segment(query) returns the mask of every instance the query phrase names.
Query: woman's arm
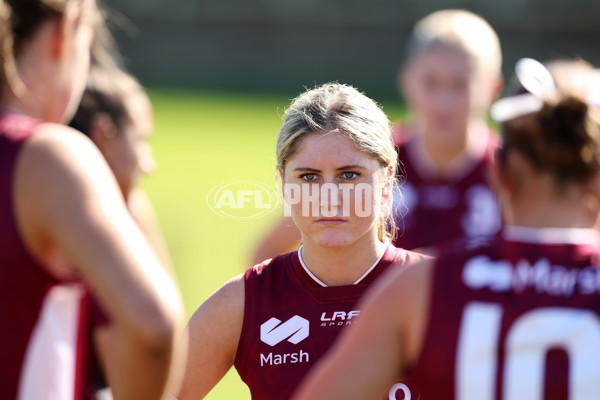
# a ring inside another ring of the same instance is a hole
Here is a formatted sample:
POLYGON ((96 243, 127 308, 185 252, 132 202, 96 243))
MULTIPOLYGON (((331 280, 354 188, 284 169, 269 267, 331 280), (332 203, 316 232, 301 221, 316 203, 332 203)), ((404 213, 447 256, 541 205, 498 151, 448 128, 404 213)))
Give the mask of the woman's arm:
POLYGON ((164 394, 175 352, 176 342, 183 313, 182 303, 176 287, 159 262, 126 208, 114 178, 102 156, 90 141, 78 133, 60 125, 42 124, 24 146, 17 163, 15 185, 15 207, 17 224, 26 245, 34 257, 55 274, 69 273, 69 266, 76 266, 78 271, 92 287, 100 303, 110 316, 119 331, 121 347, 117 375, 122 378, 112 386, 116 397, 126 399, 158 399, 164 394))
POLYGON ((177 397, 181 400, 193 400, 202 399, 221 379, 234 363, 243 323, 244 311, 244 276, 242 275, 229 281, 207 299, 196 311, 188 323, 188 329, 190 341, 186 370, 182 388, 177 397))
POLYGON ((128 208, 132 216, 148 240, 151 246, 159 258, 162 264, 174 278, 175 275, 168 248, 160 227, 156 213, 152 204, 145 191, 138 187, 132 189, 128 201, 128 208))

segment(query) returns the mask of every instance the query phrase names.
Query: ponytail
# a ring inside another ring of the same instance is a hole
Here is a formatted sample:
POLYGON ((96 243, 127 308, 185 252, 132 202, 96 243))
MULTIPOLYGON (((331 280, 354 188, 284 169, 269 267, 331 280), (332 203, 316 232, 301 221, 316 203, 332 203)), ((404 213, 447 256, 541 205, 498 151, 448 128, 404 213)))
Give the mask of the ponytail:
POLYGON ((516 118, 503 124, 504 144, 504 151, 511 150, 516 150, 525 155, 538 170, 549 172, 555 177, 558 183, 577 182, 583 182, 600 171, 600 119, 598 119, 598 110, 589 107, 584 98, 567 90, 559 92, 556 98, 545 102, 540 111, 516 118))
POLYGON ((556 60, 544 65, 534 60, 525 58, 518 61, 515 69, 517 78, 521 86, 516 90, 516 94, 497 101, 491 108, 491 114, 493 118, 503 123, 503 144, 500 161, 505 163, 508 152, 516 151, 525 156, 537 170, 550 173, 560 185, 567 183, 582 183, 600 171, 600 72, 584 60, 556 60))
POLYGON ((547 142, 547 153, 545 160, 549 168, 553 169, 559 181, 570 181, 588 178, 599 170, 599 148, 598 144, 600 127, 589 115, 591 111, 585 100, 577 96, 571 95, 565 95, 554 105, 547 104, 541 111, 538 117, 540 126, 547 142))

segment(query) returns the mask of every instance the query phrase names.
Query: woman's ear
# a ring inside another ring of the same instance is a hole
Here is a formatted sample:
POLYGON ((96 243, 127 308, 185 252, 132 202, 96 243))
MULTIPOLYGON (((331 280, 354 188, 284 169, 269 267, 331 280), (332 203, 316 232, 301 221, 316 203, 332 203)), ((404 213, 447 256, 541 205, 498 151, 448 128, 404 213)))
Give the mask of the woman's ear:
POLYGON ((498 175, 502 189, 510 193, 512 197, 520 196, 527 182, 532 182, 532 178, 537 174, 532 164, 518 151, 510 151, 506 156, 503 164, 499 164, 498 175))
POLYGON ((499 198, 506 196, 514 197, 519 195, 523 185, 524 177, 531 175, 533 166, 518 152, 510 151, 506 154, 503 154, 501 149, 498 149, 495 154, 495 161, 489 171, 489 180, 490 186, 499 198))
POLYGON ((50 24, 49 28, 52 32, 52 47, 51 49, 52 55, 55 59, 59 59, 63 57, 67 48, 68 40, 73 38, 79 25, 81 14, 81 8, 76 4, 79 2, 69 2, 64 14, 60 17, 51 20, 47 23, 50 24))
POLYGON ((489 81, 486 82, 487 88, 487 94, 485 100, 486 104, 486 108, 489 109, 494 102, 500 97, 504 89, 504 79, 502 74, 498 74, 494 76, 489 76, 489 81))
POLYGON ((281 192, 283 200, 284 212, 284 216, 288 217, 292 215, 291 212, 291 206, 300 202, 301 198, 301 189, 299 184, 294 183, 290 183, 286 184, 285 177, 285 171, 283 167, 279 166, 278 165, 277 170, 280 178, 281 186, 281 192))
POLYGON ((382 199, 387 200, 391 197, 393 190, 395 178, 394 168, 392 164, 388 164, 384 169, 384 180, 382 190, 382 199))
POLYGON ((527 186, 535 183, 539 174, 531 163, 519 151, 508 151, 507 154, 497 158, 492 170, 490 185, 495 192, 499 200, 504 221, 509 224, 514 222, 513 209, 515 204, 523 196, 528 194, 524 190, 527 186))
POLYGON ((489 103, 491 104, 498 99, 501 95, 504 89, 505 84, 504 82, 504 78, 501 73, 499 74, 495 81, 492 94, 492 101, 489 103))
POLYGON ((48 29, 52 32, 51 53, 52 57, 56 60, 61 59, 65 51, 65 41, 66 37, 64 27, 65 22, 65 18, 54 18, 46 23, 48 23, 48 29))
POLYGON ((279 180, 281 188, 281 192, 282 196, 285 196, 284 187, 284 170, 282 166, 278 166, 277 169, 278 180, 279 180))
POLYGON ((104 155, 106 156, 108 143, 117 136, 117 128, 111 118, 106 114, 99 114, 93 121, 90 127, 89 137, 104 155))

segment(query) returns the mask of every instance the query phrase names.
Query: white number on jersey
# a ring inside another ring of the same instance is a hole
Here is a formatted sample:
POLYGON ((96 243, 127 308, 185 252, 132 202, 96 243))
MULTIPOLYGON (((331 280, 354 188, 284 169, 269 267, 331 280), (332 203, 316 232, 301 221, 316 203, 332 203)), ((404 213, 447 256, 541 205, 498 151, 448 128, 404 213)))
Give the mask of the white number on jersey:
POLYGON ((401 398, 404 400, 411 400, 411 392, 407 385, 406 385, 402 383, 397 383, 393 385, 389 391, 389 395, 388 396, 389 400, 395 400, 399 398, 401 398), (403 397, 398 397, 398 396, 402 396, 403 397))
POLYGON ((569 361, 569 400, 588 400, 597 399, 600 391, 600 322, 598 316, 592 311, 580 309, 553 307, 535 309, 520 316, 508 329, 505 341, 505 361, 503 366, 499 366, 497 358, 503 309, 500 304, 477 302, 470 302, 464 310, 459 335, 457 354, 456 387, 456 400, 493 400, 496 388, 496 376, 497 368, 503 368, 503 379, 502 386, 503 400, 543 400, 546 355, 551 348, 561 348, 567 353, 569 361))
POLYGON ((498 232, 501 226, 501 218, 498 203, 494 195, 490 189, 482 185, 477 185, 470 188, 465 195, 468 206, 468 211, 462 218, 462 226, 467 237, 472 238, 491 236, 498 232))

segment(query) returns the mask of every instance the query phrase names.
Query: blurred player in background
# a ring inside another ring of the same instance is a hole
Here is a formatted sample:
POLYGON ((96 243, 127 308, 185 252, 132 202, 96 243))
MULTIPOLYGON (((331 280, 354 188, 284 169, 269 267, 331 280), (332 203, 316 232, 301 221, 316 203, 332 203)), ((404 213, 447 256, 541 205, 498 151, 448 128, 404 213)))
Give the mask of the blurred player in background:
MULTIPOLYGON (((304 375, 332 343, 343 328, 354 323, 361 312, 355 304, 369 285, 389 267, 395 263, 398 269, 412 262, 422 260, 424 256, 394 247, 389 241, 393 233, 390 204, 392 200, 397 160, 387 117, 373 101, 348 85, 327 84, 306 92, 295 99, 285 114, 277 142, 277 162, 283 188, 294 221, 301 233, 303 245, 299 250, 263 262, 225 284, 198 308, 188 324, 191 345, 183 388, 178 397, 182 400, 203 398, 233 365, 250 389, 253 399, 284 399, 290 396, 304 375), (343 185, 349 191, 346 199, 341 191, 343 185), (327 197, 322 191, 327 187, 332 190, 327 197)), ((406 384, 398 383, 390 390, 410 396, 406 384)))
POLYGON ((498 140, 485 121, 489 107, 501 92, 503 85, 501 73, 501 50, 497 35, 488 23, 477 15, 461 10, 442 10, 429 15, 416 24, 408 43, 406 61, 400 72, 399 82, 413 119, 393 129, 400 160, 404 165, 406 180, 401 183, 402 196, 396 214, 399 231, 394 245, 410 249, 426 249, 444 242, 461 238, 472 239, 494 236, 502 225, 497 201, 489 187, 488 174, 498 140))
MULTIPOLYGON (((148 140, 153 130, 152 105, 142 86, 130 75, 115 65, 103 65, 106 63, 97 63, 92 66, 81 102, 70 124, 74 128, 88 136, 98 148, 114 174, 129 211, 159 257, 162 264, 173 277, 174 275, 169 254, 152 205, 146 194, 138 185, 140 178, 154 170, 156 165, 148 140)), ((116 372, 116 368, 108 366, 116 359, 113 352, 118 351, 113 345, 118 336, 118 332, 103 311, 99 308, 95 299, 91 297, 95 318, 91 320, 95 351, 103 366, 100 370, 110 374, 116 372)), ((98 389, 103 389, 108 397, 107 387, 118 378, 101 376, 96 385, 98 389)))
MULTIPOLYGON (((393 134, 398 151, 400 166, 398 174, 401 193, 397 195, 394 213, 398 230, 394 244, 401 248, 432 252, 433 247, 446 241, 463 238, 474 239, 494 235, 500 229, 501 220, 497 202, 489 187, 488 172, 498 140, 485 121, 489 107, 501 92, 503 85, 501 73, 501 50, 497 35, 488 23, 475 14, 460 10, 443 10, 429 15, 416 24, 407 45, 406 60, 400 71, 399 79, 400 89, 404 95, 412 120, 394 127, 393 134)), ((299 233, 289 218, 281 221, 258 246, 254 258, 255 263, 288 250, 299 242, 299 233)))
POLYGON ((159 226, 153 207, 145 192, 138 185, 140 178, 154 171, 156 164, 148 141, 154 129, 151 103, 143 88, 133 76, 118 68, 108 68, 101 66, 93 66, 90 71, 87 85, 78 109, 69 126, 82 132, 92 140, 106 160, 116 179, 122 194, 133 217, 144 233, 165 267, 172 269, 167 247, 159 226))
POLYGON ((519 80, 529 92, 501 100, 493 107, 493 114, 504 119, 502 148, 498 151, 494 179, 507 225, 496 239, 485 245, 448 247, 440 251, 437 261, 427 261, 381 282, 366 300, 360 325, 352 328, 308 379, 296 399, 362 399, 376 397, 400 372, 408 371, 425 398, 480 400, 497 399, 595 399, 600 391, 600 334, 599 237, 594 228, 600 208, 600 76, 575 66, 560 68, 560 74, 553 77, 540 63, 527 59, 517 63, 519 80))
POLYGON ((119 378, 113 386, 115 397, 125 399, 159 399, 166 389, 176 349, 175 341, 183 311, 178 291, 128 212, 113 175, 95 146, 79 133, 61 124, 71 119, 81 97, 88 72, 94 28, 102 28, 103 23, 95 2, 90 0, 5 0, 0 3, 0 64, 2 75, 2 93, 0 117, 0 242, 2 258, 0 265, 0 320, 3 328, 0 332, 0 393, 6 399, 93 399, 88 361, 91 346, 86 321, 90 312, 89 287, 110 316, 119 333, 113 345, 119 349, 115 365, 119 378))

